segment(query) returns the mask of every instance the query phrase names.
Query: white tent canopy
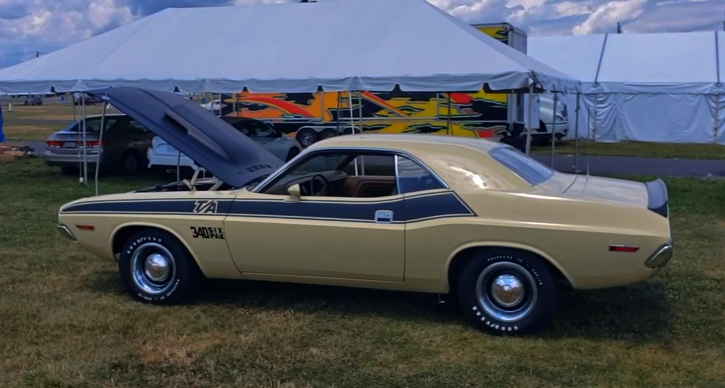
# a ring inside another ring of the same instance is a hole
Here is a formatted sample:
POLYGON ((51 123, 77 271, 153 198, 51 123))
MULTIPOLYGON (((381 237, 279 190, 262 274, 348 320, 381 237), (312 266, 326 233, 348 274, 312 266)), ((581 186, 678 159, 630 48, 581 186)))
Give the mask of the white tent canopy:
POLYGON ((580 90, 579 82, 489 37, 423 0, 347 0, 330 2, 177 9, 168 9, 130 24, 44 56, 0 71, 0 92, 19 92, 28 93, 82 91, 108 87, 133 86, 180 92, 237 92, 246 88, 251 92, 314 92, 321 88, 327 91, 390 91, 397 85, 404 91, 466 91, 481 90, 485 84, 492 90, 522 90, 530 86, 549 91, 572 92, 580 90))
MULTIPOLYGON (((594 138, 599 141, 638 141, 684 143, 721 143, 725 138, 725 122, 722 117, 725 106, 722 102, 725 91, 725 32, 703 32, 643 34, 614 34, 550 37, 530 37, 528 48, 529 55, 581 81, 583 110, 579 120, 580 136, 594 138)), ((567 98, 568 107, 575 106, 576 100, 573 95, 567 98)))

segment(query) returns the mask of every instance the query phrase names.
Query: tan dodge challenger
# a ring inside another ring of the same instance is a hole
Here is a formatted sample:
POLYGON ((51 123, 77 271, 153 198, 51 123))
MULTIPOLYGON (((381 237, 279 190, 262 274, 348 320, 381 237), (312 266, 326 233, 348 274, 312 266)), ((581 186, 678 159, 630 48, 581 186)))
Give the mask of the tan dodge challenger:
POLYGON ((538 332, 552 320, 561 288, 592 289, 626 285, 648 279, 664 267, 673 256, 667 190, 662 180, 646 183, 558 173, 507 145, 486 140, 429 135, 345 135, 318 142, 286 164, 211 113, 173 93, 123 87, 93 92, 154 132, 212 174, 213 179, 191 179, 132 192, 81 199, 64 205, 59 212, 59 231, 95 255, 117 261, 120 277, 128 294, 136 300, 158 304, 173 304, 191 293, 200 277, 256 280, 372 288, 444 294, 459 300, 463 311, 474 327, 488 333, 512 335, 538 332))

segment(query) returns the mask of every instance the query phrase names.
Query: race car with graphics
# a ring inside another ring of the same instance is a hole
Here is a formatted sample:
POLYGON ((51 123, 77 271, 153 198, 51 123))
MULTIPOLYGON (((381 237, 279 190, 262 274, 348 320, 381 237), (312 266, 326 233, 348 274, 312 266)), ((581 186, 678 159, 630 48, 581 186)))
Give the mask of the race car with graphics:
POLYGON ((95 92, 215 175, 209 179, 193 178, 131 192, 80 199, 64 205, 59 210, 58 231, 93 254, 117 262, 122 285, 134 300, 156 304, 173 304, 191 295, 201 278, 242 279, 397 290, 441 294, 459 301, 465 315, 476 329, 489 333, 510 335, 536 333, 553 320, 562 288, 590 289, 620 286, 646 280, 665 267, 673 256, 667 190, 661 179, 646 183, 558 173, 505 144, 478 139, 410 134, 364 134, 334 137, 312 145, 286 163, 208 111, 172 93, 121 87, 95 92))

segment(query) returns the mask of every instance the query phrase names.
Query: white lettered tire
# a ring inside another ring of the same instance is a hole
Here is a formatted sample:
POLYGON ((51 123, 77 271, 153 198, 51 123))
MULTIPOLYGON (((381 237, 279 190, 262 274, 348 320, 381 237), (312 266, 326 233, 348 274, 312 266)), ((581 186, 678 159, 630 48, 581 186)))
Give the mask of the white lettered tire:
POLYGON ((170 233, 156 229, 148 228, 140 231, 131 236, 125 243, 119 257, 119 274, 125 290, 135 300, 147 303, 165 305, 177 303, 190 293, 197 282, 200 272, 193 259, 184 246, 170 233))
POLYGON ((554 317, 559 297, 559 289, 552 268, 536 255, 523 251, 503 249, 492 249, 477 254, 460 272, 458 292, 463 312, 471 324, 477 329, 490 334, 501 335, 523 335, 537 333, 548 325, 554 317))

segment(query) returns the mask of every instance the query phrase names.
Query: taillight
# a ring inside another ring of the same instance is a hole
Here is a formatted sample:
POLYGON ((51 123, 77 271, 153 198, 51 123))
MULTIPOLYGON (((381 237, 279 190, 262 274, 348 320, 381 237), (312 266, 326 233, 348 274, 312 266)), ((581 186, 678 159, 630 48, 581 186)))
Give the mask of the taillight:
POLYGON ((609 247, 609 251, 614 252, 622 252, 633 253, 638 251, 639 247, 634 246, 616 245, 610 245, 609 247))
MULTIPOLYGON (((100 141, 87 141, 86 143, 88 147, 94 148, 98 148, 100 143, 100 145, 101 147, 105 147, 109 145, 110 143, 105 141, 101 143, 98 142, 100 141)), ((77 145, 82 147, 83 146, 83 142, 78 140, 77 145)))
POLYGON ((61 141, 46 141, 46 147, 49 148, 61 148, 63 144, 63 142, 61 141))

